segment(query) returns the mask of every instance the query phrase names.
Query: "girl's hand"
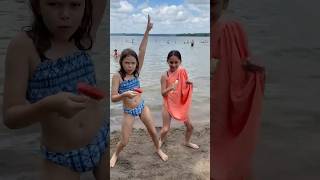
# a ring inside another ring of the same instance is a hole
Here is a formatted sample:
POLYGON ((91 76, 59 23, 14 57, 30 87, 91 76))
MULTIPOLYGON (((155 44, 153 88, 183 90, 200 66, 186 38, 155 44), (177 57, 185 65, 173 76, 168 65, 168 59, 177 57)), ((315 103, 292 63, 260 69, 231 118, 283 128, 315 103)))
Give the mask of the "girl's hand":
POLYGON ((148 19, 146 31, 148 31, 149 32, 152 28, 153 27, 153 23, 150 22, 150 18, 151 19, 148 13, 148 19))
POLYGON ((123 93, 124 98, 125 97, 132 98, 136 96, 137 96, 138 93, 134 91, 127 91, 123 93))
POLYGON ((259 71, 257 72, 264 72, 265 70, 265 68, 263 66, 252 62, 251 58, 247 58, 243 63, 243 66, 245 70, 253 72, 259 71))
POLYGON ((179 81, 177 79, 170 87, 170 91, 176 90, 176 88, 178 84, 179 81))
POLYGON ((189 80, 187 80, 186 83, 192 85, 193 85, 193 82, 189 80))
POLYGON ((50 96, 46 97, 48 98, 48 105, 49 109, 60 114, 62 116, 69 119, 70 118, 71 118, 76 114, 87 107, 87 103, 89 99, 88 97, 81 95, 77 95, 67 92, 60 92, 60 93, 50 96))
POLYGON ((220 60, 213 58, 211 61, 210 66, 211 64, 211 68, 212 76, 214 74, 218 65, 220 61, 220 60))
POLYGON ((174 91, 176 88, 175 84, 173 84, 169 87, 169 91, 174 91))

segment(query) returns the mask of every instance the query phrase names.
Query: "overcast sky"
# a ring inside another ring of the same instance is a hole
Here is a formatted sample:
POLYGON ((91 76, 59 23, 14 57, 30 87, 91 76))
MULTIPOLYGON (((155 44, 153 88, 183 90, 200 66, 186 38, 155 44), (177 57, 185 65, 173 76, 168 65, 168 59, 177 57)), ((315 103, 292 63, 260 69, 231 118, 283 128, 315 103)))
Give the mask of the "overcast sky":
POLYGON ((111 33, 144 33, 147 21, 147 14, 149 14, 154 25, 151 33, 156 34, 162 33, 165 34, 188 33, 210 33, 210 9, 209 0, 111 0, 110 11, 110 29, 111 33))

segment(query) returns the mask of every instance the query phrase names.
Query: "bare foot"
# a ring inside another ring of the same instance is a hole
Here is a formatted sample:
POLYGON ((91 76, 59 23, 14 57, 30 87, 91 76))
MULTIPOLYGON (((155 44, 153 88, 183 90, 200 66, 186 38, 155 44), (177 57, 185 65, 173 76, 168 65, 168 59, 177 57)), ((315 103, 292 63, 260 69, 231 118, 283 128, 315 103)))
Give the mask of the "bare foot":
POLYGON ((199 146, 193 143, 189 142, 190 143, 185 142, 184 145, 191 148, 195 149, 199 149, 199 146))
POLYGON ((168 160, 168 156, 160 149, 156 151, 158 152, 157 153, 163 161, 167 161, 168 160))
POLYGON ((114 153, 110 161, 110 166, 111 168, 114 167, 117 160, 117 155, 114 153))

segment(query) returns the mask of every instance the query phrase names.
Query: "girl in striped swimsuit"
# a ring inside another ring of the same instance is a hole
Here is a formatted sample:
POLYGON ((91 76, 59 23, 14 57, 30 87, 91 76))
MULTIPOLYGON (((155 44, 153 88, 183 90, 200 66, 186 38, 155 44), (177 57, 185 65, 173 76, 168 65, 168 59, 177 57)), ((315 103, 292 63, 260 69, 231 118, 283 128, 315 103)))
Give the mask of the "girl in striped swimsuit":
POLYGON ((145 52, 147 45, 149 31, 152 29, 152 23, 150 23, 150 18, 148 14, 148 22, 146 30, 143 38, 139 48, 139 56, 133 50, 129 49, 125 49, 121 54, 120 60, 119 62, 121 67, 118 73, 114 74, 112 78, 112 85, 111 100, 114 102, 121 101, 123 102, 124 114, 122 126, 121 136, 121 140, 117 145, 116 150, 112 157, 110 161, 110 167, 114 167, 117 160, 119 154, 126 145, 127 145, 132 128, 134 119, 138 115, 147 128, 156 148, 156 151, 160 158, 165 161, 168 159, 167 155, 162 152, 153 122, 150 110, 144 103, 139 92, 134 91, 135 89, 140 88, 140 83, 138 77, 144 61, 145 52))
POLYGON ((19 33, 10 43, 7 51, 6 58, 4 93, 4 122, 7 127, 13 129, 22 128, 39 123, 41 127, 41 150, 43 157, 40 179, 79 180, 81 172, 92 171, 96 179, 104 180, 109 178, 106 160, 106 150, 108 141, 108 126, 104 116, 104 109, 101 102, 78 93, 77 84, 81 82, 95 86, 96 82, 94 67, 89 51, 93 44, 96 31, 101 21, 106 4, 106 0, 29 0, 34 16, 34 21, 30 29, 19 33))

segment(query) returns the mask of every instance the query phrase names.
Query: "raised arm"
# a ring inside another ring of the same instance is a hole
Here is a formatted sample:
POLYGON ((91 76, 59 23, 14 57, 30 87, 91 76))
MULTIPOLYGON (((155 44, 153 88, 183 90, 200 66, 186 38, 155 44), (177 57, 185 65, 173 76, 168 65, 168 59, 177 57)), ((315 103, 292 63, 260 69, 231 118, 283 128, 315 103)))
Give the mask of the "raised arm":
POLYGON ((139 61, 139 73, 141 69, 143 64, 146 50, 148 40, 149 32, 152 29, 153 25, 150 21, 150 17, 148 14, 148 20, 147 25, 143 38, 139 47, 139 53, 138 57, 139 61))
POLYGON ((93 18, 91 34, 93 38, 94 39, 95 39, 97 30, 98 30, 99 25, 100 25, 104 15, 106 7, 106 0, 92 0, 93 10, 92 15, 93 13, 93 18))

